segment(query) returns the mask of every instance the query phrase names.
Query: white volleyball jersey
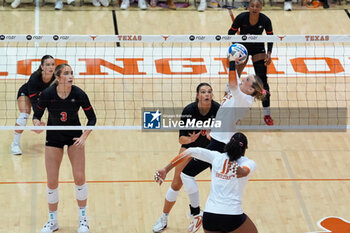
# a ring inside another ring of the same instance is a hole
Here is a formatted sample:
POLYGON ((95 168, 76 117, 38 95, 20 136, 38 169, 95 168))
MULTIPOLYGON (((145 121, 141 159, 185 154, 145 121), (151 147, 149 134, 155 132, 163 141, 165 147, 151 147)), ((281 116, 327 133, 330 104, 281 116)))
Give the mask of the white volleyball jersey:
POLYGON ((237 160, 238 165, 242 167, 245 166, 249 168, 250 172, 248 176, 240 178, 234 177, 230 167, 232 163, 229 160, 227 153, 220 153, 216 151, 212 151, 202 148, 197 147, 187 149, 187 152, 191 154, 192 157, 199 159, 212 164, 211 177, 211 190, 205 208, 205 212, 220 214, 235 215, 243 214, 242 203, 242 195, 246 184, 247 184, 249 175, 253 173, 256 169, 256 163, 252 160, 244 156, 237 160))
POLYGON ((225 143, 225 144, 229 142, 231 138, 236 132, 236 125, 239 121, 243 119, 248 110, 250 109, 254 102, 254 97, 246 94, 241 91, 239 86, 241 82, 237 77, 238 81, 238 85, 236 89, 232 90, 229 88, 226 89, 227 94, 224 98, 218 111, 215 118, 216 121, 221 121, 221 128, 213 128, 211 131, 210 136, 216 140, 225 143))

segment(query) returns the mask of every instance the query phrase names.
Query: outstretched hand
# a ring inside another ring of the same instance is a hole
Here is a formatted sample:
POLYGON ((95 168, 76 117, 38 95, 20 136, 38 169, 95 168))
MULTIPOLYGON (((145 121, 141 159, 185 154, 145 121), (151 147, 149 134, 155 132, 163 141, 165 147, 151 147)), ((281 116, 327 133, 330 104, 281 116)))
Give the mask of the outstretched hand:
POLYGON ((160 186, 164 181, 166 177, 167 173, 165 169, 160 169, 162 170, 157 170, 154 175, 154 179, 157 184, 158 182, 160 186))
POLYGON ((239 55, 238 56, 236 55, 237 54, 239 53, 234 53, 236 54, 235 55, 232 55, 231 52, 228 57, 229 62, 233 61, 238 62, 239 61, 239 55))
POLYGON ((190 140, 190 143, 195 142, 198 138, 201 132, 198 132, 197 135, 194 131, 191 135, 191 133, 189 133, 190 140))

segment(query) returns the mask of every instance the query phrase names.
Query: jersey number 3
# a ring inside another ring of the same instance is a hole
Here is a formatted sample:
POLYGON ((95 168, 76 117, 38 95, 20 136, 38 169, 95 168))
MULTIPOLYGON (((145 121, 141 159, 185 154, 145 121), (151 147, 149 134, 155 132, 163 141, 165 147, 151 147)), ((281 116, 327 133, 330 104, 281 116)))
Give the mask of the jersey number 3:
POLYGON ((61 112, 60 114, 61 118, 59 119, 63 122, 66 122, 67 120, 67 113, 65 112, 61 112))

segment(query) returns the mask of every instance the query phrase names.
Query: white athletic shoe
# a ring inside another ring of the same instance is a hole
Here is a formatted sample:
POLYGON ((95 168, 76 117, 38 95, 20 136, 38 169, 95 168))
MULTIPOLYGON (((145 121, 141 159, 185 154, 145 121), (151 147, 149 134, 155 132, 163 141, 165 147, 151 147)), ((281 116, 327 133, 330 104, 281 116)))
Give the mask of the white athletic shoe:
POLYGON ((207 5, 206 1, 201 1, 198 7, 198 11, 200 12, 204 12, 206 10, 207 6, 207 5))
POLYGON ((20 145, 13 142, 12 141, 11 147, 11 151, 13 155, 21 155, 22 153, 22 149, 21 151, 20 145))
POLYGON ((99 0, 101 4, 105 7, 108 7, 109 5, 109 0, 99 0))
POLYGON ((61 10, 63 8, 63 4, 62 0, 56 0, 55 6, 55 10, 61 10))
POLYGON ((67 4, 70 5, 75 5, 75 0, 67 0, 67 4))
POLYGON ((146 10, 147 9, 147 5, 145 0, 138 0, 138 7, 142 10, 146 10))
POLYGON ((191 217, 191 221, 189 226, 187 230, 188 230, 189 233, 193 233, 197 232, 200 228, 202 224, 203 217, 203 213, 201 210, 199 214, 194 216, 192 214, 191 217))
POLYGON ((92 0, 92 5, 96 7, 100 7, 101 5, 101 3, 97 0, 92 0))
POLYGON ((53 233, 53 232, 58 230, 58 225, 57 221, 51 221, 49 220, 44 226, 41 230, 40 233, 53 233))
POLYGON ((152 232, 158 233, 163 231, 167 226, 167 216, 163 215, 158 219, 158 220, 155 225, 154 225, 152 229, 154 231, 152 232))
POLYGON ((123 0, 120 6, 120 9, 125 10, 128 8, 129 8, 130 4, 130 1, 128 0, 123 0))
POLYGON ((292 1, 285 1, 284 4, 284 10, 287 11, 291 11, 292 9, 292 1))
POLYGON ((89 232, 89 227, 87 217, 80 217, 79 220, 79 227, 77 232, 80 233, 89 233, 90 231, 89 232))
POLYGON ((19 0, 15 0, 11 3, 11 7, 13 8, 17 8, 20 4, 22 2, 19 0))

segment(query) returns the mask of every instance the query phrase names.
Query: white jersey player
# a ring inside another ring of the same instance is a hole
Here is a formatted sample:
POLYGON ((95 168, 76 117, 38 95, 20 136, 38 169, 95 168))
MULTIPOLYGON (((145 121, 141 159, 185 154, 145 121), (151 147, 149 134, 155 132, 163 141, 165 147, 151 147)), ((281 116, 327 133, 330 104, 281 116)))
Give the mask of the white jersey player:
POLYGON ((254 161, 244 157, 248 142, 244 134, 237 133, 232 136, 230 140, 225 146, 225 153, 221 153, 201 148, 190 148, 173 159, 171 163, 167 165, 164 169, 157 171, 155 180, 161 183, 169 170, 173 167, 178 165, 186 156, 191 156, 199 160, 204 161, 212 165, 211 176, 211 190, 206 205, 203 216, 203 228, 206 233, 215 232, 230 232, 239 233, 248 232, 253 233, 257 232, 255 225, 243 211, 242 206, 242 195, 249 176, 256 169, 256 165, 254 161))
MULTIPOLYGON (((240 80, 236 71, 236 61, 239 60, 230 54, 228 58, 229 60, 229 72, 228 89, 216 116, 216 120, 221 120, 221 127, 217 129, 212 129, 211 135, 211 142, 206 148, 210 150, 217 151, 223 154, 224 150, 225 144, 229 142, 232 136, 236 131, 236 124, 243 118, 246 113, 252 106, 255 98, 260 100, 264 99, 266 92, 263 88, 263 84, 257 75, 250 75, 240 80)), ((181 174, 181 178, 185 189, 189 197, 190 202, 191 222, 188 228, 188 232, 193 233, 199 229, 201 225, 202 213, 199 206, 199 190, 194 177, 212 165, 211 164, 200 160, 192 159, 183 170, 181 174)))

